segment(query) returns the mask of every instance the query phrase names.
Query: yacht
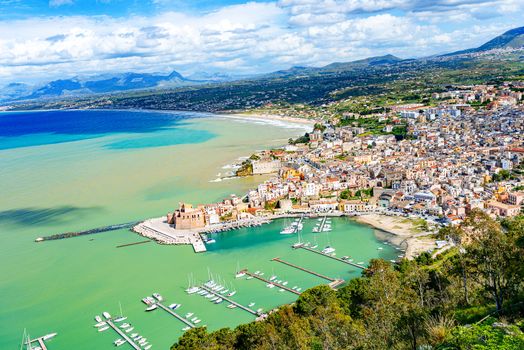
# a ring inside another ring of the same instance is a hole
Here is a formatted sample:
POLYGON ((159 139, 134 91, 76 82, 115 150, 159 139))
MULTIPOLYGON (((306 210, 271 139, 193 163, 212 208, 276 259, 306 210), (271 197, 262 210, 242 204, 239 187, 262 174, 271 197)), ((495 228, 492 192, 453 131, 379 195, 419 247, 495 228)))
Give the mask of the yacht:
POLYGON ((253 273, 256 275, 258 275, 262 272, 258 270, 253 273))
POLYGON ((99 330, 97 331, 101 332, 106 330, 109 329, 109 326, 104 326, 97 329, 99 330))
POLYGON ((208 239, 204 242, 206 242, 206 244, 211 244, 216 243, 216 240, 214 239, 208 239))
POLYGON ((125 323, 121 325, 120 324, 120 328, 126 328, 130 326, 130 324, 129 323, 125 323))
POLYGON ((127 319, 127 317, 119 316, 121 317, 119 317, 115 319, 114 318, 114 322, 119 322, 123 321, 127 319))
POLYGON ((310 247, 313 249, 314 249, 318 248, 318 244, 316 244, 310 247))
POLYGON ((288 283, 288 281, 285 281, 281 284, 284 286, 286 286, 288 283))
POLYGON ((101 322, 102 320, 102 318, 98 315, 96 316, 95 317, 95 321, 97 322, 101 322))
POLYGON ((101 321, 94 325, 94 327, 99 327, 103 326, 107 324, 105 321, 101 321))
POLYGON ((56 336, 57 335, 56 331, 55 333, 51 333, 44 336, 41 338, 45 341, 48 340, 56 336))
POLYGON ((160 302, 164 301, 163 300, 163 297, 158 293, 153 293, 153 297, 159 301, 160 302))
POLYGON ((215 304, 218 304, 224 301, 223 300, 222 298, 218 298, 215 302, 215 304))
POLYGON ((147 307, 145 311, 152 311, 156 309, 157 309, 158 306, 155 304, 150 305, 148 308, 147 307))
POLYGON ((383 247, 378 247, 377 250, 383 250, 383 247))
POLYGON ((117 339, 114 343, 116 347, 123 345, 126 341, 122 339, 117 339))
POLYGON ((236 273, 235 277, 238 278, 240 278, 246 275, 246 273, 242 271, 243 272, 240 272, 236 273))
POLYGON ((322 250, 322 253, 325 254, 329 254, 334 253, 336 249, 332 247, 328 246, 322 250))
POLYGON ((248 280, 253 279, 253 276, 248 276, 246 279, 248 280))
POLYGON ((296 228, 291 226, 287 226, 289 227, 286 227, 280 231, 280 234, 291 234, 295 233, 296 228))
POLYGON ((193 322, 197 320, 198 318, 199 317, 195 317, 191 319, 191 322, 193 322))
POLYGON ((274 275, 272 276, 271 276, 269 280, 272 281, 276 279, 277 277, 278 276, 274 275))
POLYGON ((194 321, 194 324, 197 324, 201 322, 201 321, 202 320, 198 319, 194 321))
POLYGON ((236 291, 232 291, 226 295, 229 297, 234 296, 236 293, 236 291))
POLYGON ((111 316, 107 311, 106 313, 104 310, 103 315, 106 319, 110 319, 111 317, 111 316))
POLYGON ((134 327, 131 327, 125 330, 123 330, 127 333, 129 333, 134 330, 134 327))
POLYGON ((178 308, 182 305, 180 304, 174 303, 170 305, 169 304, 169 308, 173 310, 179 309, 178 308))
POLYGON ((295 242, 292 246, 292 248, 296 249, 299 248, 303 247, 304 245, 304 243, 298 242, 296 244, 295 242))
POLYGON ((138 333, 133 333, 129 336, 133 339, 136 339, 134 338, 138 337, 138 333))
POLYGON ((196 293, 200 291, 200 288, 195 286, 187 289, 186 290, 186 291, 188 294, 192 294, 196 293))
POLYGON ((231 309, 238 307, 237 306, 233 304, 229 304, 227 307, 231 309))

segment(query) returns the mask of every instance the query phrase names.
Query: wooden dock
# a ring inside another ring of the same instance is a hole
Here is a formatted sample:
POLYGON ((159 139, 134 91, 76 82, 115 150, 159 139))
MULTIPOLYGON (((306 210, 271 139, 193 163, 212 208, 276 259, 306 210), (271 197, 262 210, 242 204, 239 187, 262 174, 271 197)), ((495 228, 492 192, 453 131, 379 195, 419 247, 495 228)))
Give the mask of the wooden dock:
POLYGON ((295 248, 296 249, 304 249, 317 254, 322 255, 324 256, 352 266, 355 267, 362 269, 366 269, 366 267, 340 258, 327 254, 326 254, 321 251, 317 250, 304 246, 300 246, 295 248))
POLYGON ((266 283, 275 285, 275 286, 285 290, 291 293, 293 293, 297 295, 300 295, 301 293, 297 291, 274 281, 271 281, 260 276, 256 274, 250 272, 246 269, 242 270, 241 269, 240 273, 244 273, 249 276, 253 277, 266 283))
POLYGON ((272 259, 272 260, 289 266, 300 270, 313 275, 329 281, 332 282, 336 281, 336 279, 323 275, 308 269, 302 267, 283 260, 277 257, 276 257, 272 259))
POLYGON ((134 340, 127 336, 128 335, 124 332, 110 320, 106 320, 106 323, 114 330, 132 347, 136 350, 142 350, 140 346, 135 343, 134 340))
POLYGON ((167 307, 160 302, 156 302, 155 304, 173 316, 188 326, 192 328, 195 328, 195 325, 188 320, 183 317, 179 315, 171 309, 167 307))
POLYGON ((215 295, 215 296, 219 297, 243 310, 248 312, 256 316, 259 316, 263 313, 258 313, 258 312, 251 309, 250 308, 236 302, 228 297, 217 292, 205 286, 201 286, 200 288, 205 290, 210 293, 215 295))

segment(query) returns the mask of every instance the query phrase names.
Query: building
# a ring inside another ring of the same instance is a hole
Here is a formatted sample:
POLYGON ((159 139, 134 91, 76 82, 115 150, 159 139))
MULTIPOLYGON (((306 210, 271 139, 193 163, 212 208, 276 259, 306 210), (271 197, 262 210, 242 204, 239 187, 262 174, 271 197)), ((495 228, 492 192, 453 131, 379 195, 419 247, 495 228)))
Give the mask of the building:
POLYGON ((361 212, 359 213, 366 212, 371 212, 375 211, 375 206, 363 201, 359 200, 341 200, 339 206, 339 210, 348 213, 361 212))
POLYGON ((168 214, 168 223, 174 225, 175 229, 186 230, 201 228, 205 226, 205 215, 203 207, 193 208, 191 204, 183 203, 179 203, 179 209, 175 211, 172 215, 168 214))
POLYGON ((492 200, 487 203, 487 208, 493 211, 496 215, 500 216, 509 217, 517 216, 520 212, 520 206, 507 204, 492 200))
POLYGON ((254 161, 252 162, 253 170, 253 174, 267 174, 277 172, 279 171, 282 165, 280 160, 262 160, 258 161, 254 161))

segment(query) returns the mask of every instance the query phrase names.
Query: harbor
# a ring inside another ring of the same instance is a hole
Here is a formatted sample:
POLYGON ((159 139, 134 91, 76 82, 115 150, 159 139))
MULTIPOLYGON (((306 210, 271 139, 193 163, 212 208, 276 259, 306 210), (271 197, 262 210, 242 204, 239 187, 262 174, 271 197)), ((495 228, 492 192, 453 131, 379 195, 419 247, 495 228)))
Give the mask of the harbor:
POLYGON ((167 307, 160 302, 156 302, 156 305, 183 323, 187 326, 191 328, 193 328, 196 326, 188 320, 178 314, 173 310, 167 307))
POLYGON ((55 234, 47 236, 39 237, 35 239, 35 242, 40 242, 52 240, 56 240, 76 237, 81 236, 113 231, 132 227, 138 223, 136 222, 129 222, 125 223, 106 226, 101 227, 82 231, 70 232, 55 234))
POLYGON ((326 280, 330 282, 332 282, 336 281, 336 279, 323 275, 308 269, 302 267, 283 260, 277 257, 276 257, 271 260, 277 262, 278 262, 283 264, 294 268, 305 272, 318 277, 326 280))
POLYGON ((362 265, 358 264, 357 264, 346 259, 339 258, 331 254, 308 247, 302 244, 300 245, 295 245, 294 244, 293 249, 302 249, 321 255, 340 262, 347 264, 360 269, 366 269, 366 267, 362 265))
POLYGON ((264 282, 268 285, 272 285, 281 289, 297 295, 298 295, 302 294, 298 291, 275 281, 270 280, 272 279, 267 279, 255 273, 252 273, 246 269, 244 269, 240 271, 239 270, 238 274, 244 274, 264 282))
POLYGON ((234 305, 240 309, 245 311, 253 315, 257 316, 261 316, 263 314, 261 313, 251 309, 250 308, 239 303, 224 295, 220 294, 217 292, 212 290, 212 289, 202 285, 203 286, 199 287, 207 292, 212 294, 228 302, 232 305, 234 305))

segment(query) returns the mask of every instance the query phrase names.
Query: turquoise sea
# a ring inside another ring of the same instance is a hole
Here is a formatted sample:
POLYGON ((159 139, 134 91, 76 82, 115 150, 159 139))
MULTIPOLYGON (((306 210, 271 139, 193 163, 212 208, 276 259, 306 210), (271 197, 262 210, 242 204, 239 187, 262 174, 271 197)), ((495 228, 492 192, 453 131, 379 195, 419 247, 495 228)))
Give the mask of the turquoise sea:
MULTIPOLYGON (((59 335, 47 343, 49 350, 82 349, 111 349, 118 336, 111 330, 96 332, 94 316, 106 311, 118 315, 121 307, 135 331, 148 338, 154 349, 168 349, 182 333, 183 324, 162 310, 146 313, 141 298, 156 292, 162 294, 168 303, 181 303, 180 314, 192 312, 211 330, 233 326, 253 320, 253 316, 239 309, 228 309, 225 303, 216 306, 202 297, 184 293, 189 278, 204 282, 212 273, 238 292, 233 298, 242 304, 257 303, 254 307, 267 310, 296 299, 296 295, 268 288, 258 280, 235 279, 234 274, 238 267, 262 271, 305 289, 326 281, 270 260, 278 257, 331 277, 349 279, 360 275, 360 271, 345 264, 302 250, 294 251, 289 247, 297 238, 278 234, 285 222, 279 221, 260 227, 232 231, 216 235, 216 243, 208 246, 208 253, 195 254, 190 246, 166 246, 150 243, 120 248, 115 246, 145 240, 127 229, 57 241, 34 243, 36 237, 55 233, 79 230, 159 216, 177 207, 180 200, 196 204, 219 200, 233 193, 242 194, 265 179, 261 177, 214 181, 229 171, 227 165, 257 150, 285 144, 288 138, 303 134, 307 129, 302 125, 233 119, 208 114, 131 111, 50 111, 34 112, 0 113, 0 321, 0 349, 19 349, 24 328, 34 337, 57 331, 59 335)), ((336 247, 338 256, 349 255, 357 262, 365 262, 374 257, 389 259, 396 255, 394 249, 381 243, 373 229, 344 218, 334 219, 332 233, 312 234, 313 219, 305 221, 304 239, 322 247, 328 245, 336 247)))

